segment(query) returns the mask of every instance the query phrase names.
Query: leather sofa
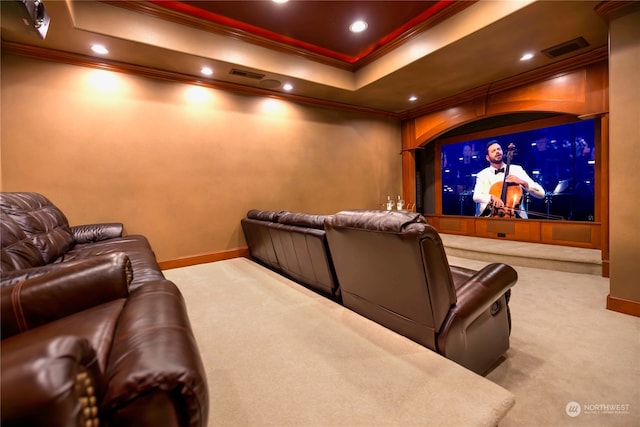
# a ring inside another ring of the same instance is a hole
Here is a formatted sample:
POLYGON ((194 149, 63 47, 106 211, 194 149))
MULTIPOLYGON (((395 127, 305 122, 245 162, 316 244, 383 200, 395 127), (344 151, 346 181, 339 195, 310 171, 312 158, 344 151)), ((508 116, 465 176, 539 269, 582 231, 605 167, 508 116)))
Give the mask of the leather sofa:
POLYGON ((282 274, 315 291, 336 301, 340 301, 340 290, 336 277, 332 259, 327 243, 324 225, 327 216, 283 211, 278 212, 274 211, 252 209, 247 213, 246 217, 241 219, 241 223, 251 256, 255 260, 267 267, 282 274))
POLYGON ((395 211, 362 211, 342 211, 327 218, 325 229, 342 294, 343 304, 354 311, 427 347, 479 374, 485 373, 499 360, 509 347, 510 319, 508 304, 510 289, 517 281, 517 273, 511 266, 496 263, 488 265, 479 271, 449 265, 442 242, 436 230, 418 213, 395 211))
POLYGON ((116 223, 70 227, 64 214, 44 196, 34 193, 0 193, 1 243, 1 400, 3 426, 98 426, 207 426, 208 392, 205 373, 182 296, 175 284, 165 279, 146 238, 140 235, 122 236, 123 225, 116 223))
POLYGON ((102 254, 121 252, 128 253, 135 274, 130 288, 134 289, 148 281, 164 279, 148 240, 142 235, 123 235, 124 228, 122 223, 107 223, 71 226, 63 212, 43 195, 37 193, 19 192, 10 193, 2 192, 0 196, 2 258, 0 268, 2 284, 14 283, 29 277, 70 265, 80 260, 102 254))

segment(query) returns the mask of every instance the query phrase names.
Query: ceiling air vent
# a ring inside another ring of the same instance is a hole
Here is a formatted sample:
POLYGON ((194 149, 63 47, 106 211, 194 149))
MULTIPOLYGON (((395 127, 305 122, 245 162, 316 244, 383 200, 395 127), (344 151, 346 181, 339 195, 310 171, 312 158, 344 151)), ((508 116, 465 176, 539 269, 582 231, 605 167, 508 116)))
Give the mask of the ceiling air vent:
POLYGON ((232 69, 230 72, 231 75, 248 78, 258 80, 260 80, 266 76, 264 74, 256 73, 248 71, 237 69, 232 69))
POLYGON ((578 38, 571 40, 549 48, 540 51, 547 56, 551 58, 555 58, 583 48, 590 45, 583 37, 578 37, 578 38))

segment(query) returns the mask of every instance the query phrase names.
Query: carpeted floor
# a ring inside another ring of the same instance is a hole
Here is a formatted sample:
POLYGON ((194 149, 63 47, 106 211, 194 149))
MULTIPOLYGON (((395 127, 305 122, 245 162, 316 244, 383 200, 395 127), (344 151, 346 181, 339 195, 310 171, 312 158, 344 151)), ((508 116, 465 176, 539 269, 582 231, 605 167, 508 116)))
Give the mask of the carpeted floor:
POLYGON ((399 335, 244 258, 165 271, 165 275, 179 286, 184 296, 208 377, 210 396, 209 426, 316 426, 320 427, 345 426, 495 426, 514 404, 513 394, 482 377, 399 335))
MULTIPOLYGON (((596 275, 572 273, 518 266, 519 280, 512 292, 511 305, 513 324, 510 349, 501 363, 477 383, 455 369, 446 374, 450 361, 443 364, 423 351, 417 351, 414 344, 390 332, 380 333, 379 326, 365 322, 358 316, 247 260, 237 259, 166 271, 165 275, 178 284, 184 294, 210 380, 212 410, 209 425, 260 426, 414 426, 421 425, 454 426, 490 425, 498 419, 500 427, 577 426, 640 426, 640 319, 604 309, 609 280, 596 275), (443 380, 456 390, 433 393, 434 382, 443 380), (487 392, 485 379, 502 387, 487 392), (515 395, 515 405, 509 410, 510 400, 504 389, 515 395), (496 409, 487 413, 487 397, 496 409), (244 289, 239 298, 233 295, 239 286, 244 289)), ((450 256, 450 264, 479 269, 488 262, 450 256)))
POLYGON ((447 252, 448 256, 452 256, 489 262, 506 262, 513 266, 521 266, 595 275, 602 276, 602 269, 601 250, 555 245, 488 238, 482 238, 448 234, 440 234, 442 240, 447 252))
MULTIPOLYGON (((619 426, 640 427, 640 318, 611 311, 605 309, 606 297, 609 291, 609 280, 596 275, 572 273, 518 266, 514 266, 519 273, 519 280, 512 290, 510 303, 513 325, 510 347, 503 362, 485 377, 514 393, 516 397, 516 405, 500 423, 500 427, 575 426, 619 426), (568 404, 571 415, 566 414, 568 404)), ((486 262, 454 257, 449 257, 450 264, 480 269, 486 262)))

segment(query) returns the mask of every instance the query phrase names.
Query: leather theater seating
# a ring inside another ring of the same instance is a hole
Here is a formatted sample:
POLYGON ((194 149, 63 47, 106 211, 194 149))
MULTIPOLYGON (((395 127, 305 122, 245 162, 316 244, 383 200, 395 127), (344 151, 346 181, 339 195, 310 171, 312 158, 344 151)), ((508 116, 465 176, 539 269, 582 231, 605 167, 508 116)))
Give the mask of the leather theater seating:
POLYGON ((342 295, 343 304, 354 311, 391 329, 431 349, 481 375, 491 368, 509 348, 510 320, 508 301, 510 289, 517 281, 517 272, 509 265, 493 263, 478 271, 450 266, 438 233, 419 213, 394 211, 343 211, 327 218, 325 225, 329 245, 342 295))
POLYGON ((269 211, 252 209, 241 222, 252 259, 326 296, 358 313, 427 347, 477 373, 484 374, 499 361, 509 347, 511 321, 508 303, 512 287, 517 281, 517 271, 505 264, 490 264, 479 271, 449 265, 440 236, 422 215, 413 212, 364 210, 340 212, 332 215, 314 215, 281 211, 269 211), (311 241, 316 249, 312 250, 311 241))

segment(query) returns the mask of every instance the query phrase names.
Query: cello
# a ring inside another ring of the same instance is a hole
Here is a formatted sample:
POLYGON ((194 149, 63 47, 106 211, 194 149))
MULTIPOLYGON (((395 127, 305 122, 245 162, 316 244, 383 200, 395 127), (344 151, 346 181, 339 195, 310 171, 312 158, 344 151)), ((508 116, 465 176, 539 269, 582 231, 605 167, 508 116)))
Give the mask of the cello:
POLYGON ((487 216, 491 217, 508 218, 515 218, 520 216, 516 213, 520 211, 523 194, 522 188, 518 183, 506 182, 509 175, 510 164, 515 150, 515 145, 511 142, 508 147, 506 164, 503 181, 493 184, 490 189, 490 194, 501 199, 504 204, 502 207, 497 207, 491 204, 490 211, 487 216))

